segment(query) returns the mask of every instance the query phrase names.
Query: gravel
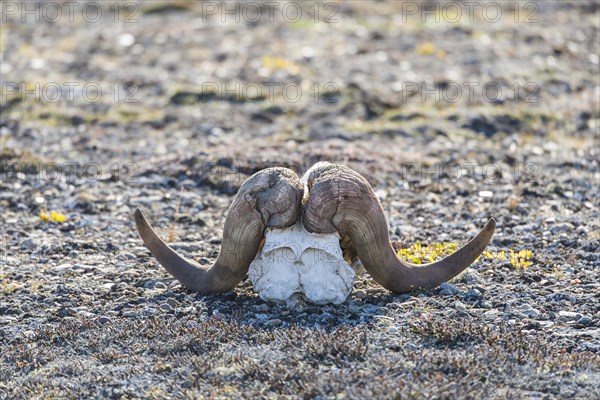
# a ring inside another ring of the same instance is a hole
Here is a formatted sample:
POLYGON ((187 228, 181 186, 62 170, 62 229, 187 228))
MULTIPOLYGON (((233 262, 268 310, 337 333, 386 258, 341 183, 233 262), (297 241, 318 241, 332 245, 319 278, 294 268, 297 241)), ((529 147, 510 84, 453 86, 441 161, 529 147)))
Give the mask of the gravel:
MULTIPOLYGON (((2 23, 0 41, 2 80, 32 88, 52 82, 100 85, 104 95, 97 101, 86 100, 79 88, 73 101, 52 102, 2 93, 0 137, 0 399, 51 398, 535 398, 600 398, 600 255, 598 27, 598 2, 538 2, 534 23, 490 22, 480 17, 458 23, 403 21, 402 2, 336 2, 338 23, 273 21, 221 23, 218 17, 203 18, 201 2, 140 2, 136 23, 114 22, 114 9, 107 7, 100 22, 21 23, 17 15, 2 23), (209 295, 189 292, 161 268, 141 242, 133 221, 133 209, 141 206, 161 237, 187 257, 209 267, 219 254, 224 219, 233 196, 246 177, 267 166, 286 166, 301 174, 321 159, 344 164, 363 174, 376 190, 389 217, 392 245, 397 249, 443 242, 465 243, 493 216, 498 226, 488 252, 462 274, 441 286, 397 295, 380 287, 368 274, 357 275, 351 296, 341 305, 314 306, 299 296, 282 305, 262 302, 246 279, 231 292, 209 295), (252 96, 252 86, 277 82, 272 99, 252 96), (491 81, 503 89, 499 98, 486 99, 481 88, 491 81), (287 83, 302 88, 302 97, 294 102, 280 90, 287 83), (462 86, 461 99, 448 102, 449 88, 462 86), (531 250, 525 267, 519 265, 518 253, 531 250), (409 90, 412 83, 431 92, 427 95, 409 90), (469 99, 466 82, 479 83, 469 99), (236 83, 247 90, 228 91, 236 83)), ((503 5, 503 15, 513 16, 512 4, 503 5)), ((121 6, 121 19, 131 11, 121 6)))

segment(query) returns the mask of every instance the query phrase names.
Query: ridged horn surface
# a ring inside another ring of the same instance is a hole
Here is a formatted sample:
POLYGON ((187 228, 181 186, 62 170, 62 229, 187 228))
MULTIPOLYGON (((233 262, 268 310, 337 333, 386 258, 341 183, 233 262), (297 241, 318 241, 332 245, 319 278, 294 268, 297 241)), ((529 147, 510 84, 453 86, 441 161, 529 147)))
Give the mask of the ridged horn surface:
POLYGON ((346 167, 333 164, 325 164, 310 172, 307 183, 310 193, 303 215, 303 223, 308 231, 326 233, 337 230, 342 237, 348 235, 364 267, 378 283, 387 289, 397 293, 403 293, 419 288, 434 287, 456 276, 476 260, 483 251, 493 235, 496 220, 490 219, 482 230, 461 249, 441 260, 429 264, 417 265, 406 262, 397 256, 390 242, 387 224, 383 209, 377 197, 368 182, 361 175, 346 167))
POLYGON ((184 286, 192 290, 205 293, 223 292, 231 290, 246 276, 250 264, 256 255, 267 227, 290 227, 297 221, 303 192, 303 185, 293 171, 285 168, 269 168, 258 172, 246 180, 241 186, 228 211, 224 225, 222 245, 217 259, 210 269, 180 255, 161 239, 146 220, 140 209, 136 209, 134 214, 137 228, 146 246, 162 266, 184 286))

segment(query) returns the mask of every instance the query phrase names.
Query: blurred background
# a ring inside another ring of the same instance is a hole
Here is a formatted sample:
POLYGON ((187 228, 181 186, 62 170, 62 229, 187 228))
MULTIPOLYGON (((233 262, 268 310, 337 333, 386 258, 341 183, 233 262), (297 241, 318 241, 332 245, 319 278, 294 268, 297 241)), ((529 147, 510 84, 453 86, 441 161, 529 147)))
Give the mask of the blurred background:
MULTIPOLYGON (((105 166, 135 162, 139 171, 167 164, 165 160, 199 159, 208 162, 228 158, 240 163, 292 163, 305 165, 321 158, 352 161, 356 157, 379 163, 412 161, 411 157, 442 157, 437 145, 428 151, 432 141, 441 141, 440 149, 452 148, 482 140, 497 144, 494 150, 519 158, 523 138, 544 137, 546 147, 561 140, 586 150, 598 125, 598 2, 441 2, 437 1, 267 2, 156 1, 138 2, 6 2, 2 2, 1 52, 2 106, 2 149, 22 150, 55 162, 96 162, 105 166)), ((537 146, 536 152, 553 151, 537 146)))

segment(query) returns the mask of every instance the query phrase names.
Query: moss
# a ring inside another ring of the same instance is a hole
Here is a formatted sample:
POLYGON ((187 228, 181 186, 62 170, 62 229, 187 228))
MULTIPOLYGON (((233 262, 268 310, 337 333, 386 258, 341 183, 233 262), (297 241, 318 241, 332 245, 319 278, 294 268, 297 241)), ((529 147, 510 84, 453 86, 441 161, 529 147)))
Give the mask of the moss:
POLYGON ((264 101, 267 98, 263 95, 253 95, 254 89, 243 90, 231 89, 223 87, 215 91, 211 89, 198 91, 188 90, 177 91, 169 98, 169 104, 174 105, 188 106, 200 103, 216 102, 239 103, 251 103, 264 101))
POLYGON ((293 29, 300 30, 302 30, 313 29, 317 24, 314 19, 301 19, 297 21, 291 22, 288 23, 288 26, 293 29))
POLYGON ((459 247, 458 243, 451 242, 437 243, 423 246, 420 242, 418 242, 405 249, 400 249, 397 253, 400 258, 409 262, 417 264, 422 264, 436 261, 445 257, 457 251, 459 247))
POLYGON ((141 107, 125 106, 121 106, 117 107, 111 107, 105 118, 97 119, 97 122, 111 122, 121 124, 143 123, 157 121, 163 119, 165 115, 164 111, 157 109, 149 109, 141 107))
MULTIPOLYGON (((142 13, 148 15, 158 14, 162 14, 174 12, 189 12, 194 8, 194 4, 190 2, 186 1, 154 1, 152 2, 144 3, 140 3, 142 13)), ((131 8, 123 10, 126 11, 131 12, 131 8)))
POLYGON ((19 102, 15 106, 7 110, 5 115, 7 119, 15 119, 27 122, 27 126, 64 127, 85 124, 112 123, 120 124, 147 123, 164 120, 165 115, 164 111, 160 109, 118 104, 102 109, 102 111, 90 110, 84 106, 74 106, 68 107, 64 105, 48 104, 44 103, 26 104, 19 102))

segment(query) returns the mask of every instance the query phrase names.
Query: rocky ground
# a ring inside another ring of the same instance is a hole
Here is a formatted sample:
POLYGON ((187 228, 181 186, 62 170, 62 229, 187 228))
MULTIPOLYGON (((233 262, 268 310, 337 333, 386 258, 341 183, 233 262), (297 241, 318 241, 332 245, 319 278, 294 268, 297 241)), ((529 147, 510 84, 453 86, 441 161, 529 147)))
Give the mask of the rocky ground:
POLYGON ((0 398, 473 398, 590 399, 599 397, 600 366, 599 75, 599 2, 563 2, 477 3, 472 11, 459 3, 411 2, 279 3, 259 9, 236 3, 241 8, 226 15, 220 2, 141 2, 84 4, 62 9, 62 17, 43 4, 22 22, 23 3, 4 3, 0 36, 1 63, 0 174, 0 398), (344 164, 363 174, 371 182, 389 215, 393 244, 399 249, 419 243, 465 242, 492 216, 499 222, 489 252, 458 278, 440 288, 399 295, 384 290, 366 274, 357 278, 351 297, 341 306, 286 306, 260 301, 247 280, 232 292, 211 296, 192 293, 179 286, 152 258, 136 233, 131 212, 140 206, 163 237, 185 255, 207 265, 217 256, 225 213, 238 187, 250 174, 269 166, 288 166, 300 174, 321 159, 344 164), (511 260, 510 251, 528 254, 511 260))

